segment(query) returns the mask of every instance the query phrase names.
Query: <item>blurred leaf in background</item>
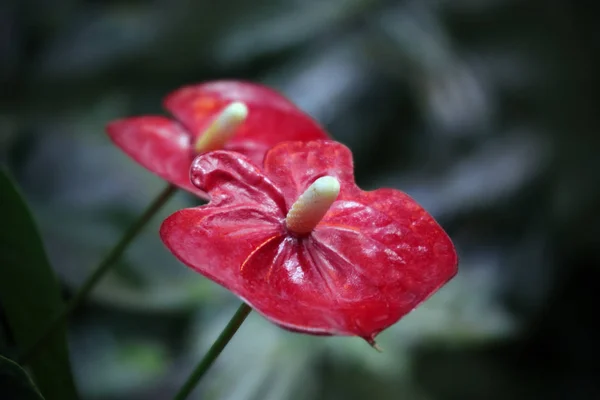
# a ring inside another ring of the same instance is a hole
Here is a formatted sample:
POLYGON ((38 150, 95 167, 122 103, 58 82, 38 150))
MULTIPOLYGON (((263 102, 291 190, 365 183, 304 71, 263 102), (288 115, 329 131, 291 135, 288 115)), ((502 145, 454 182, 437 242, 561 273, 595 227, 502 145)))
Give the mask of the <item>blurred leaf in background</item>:
POLYGON ((19 365, 4 357, 0 356, 0 386, 2 389, 3 397, 9 400, 11 399, 32 400, 45 400, 42 396, 31 379, 27 374, 19 365))
MULTIPOLYGON (((163 185, 109 144, 103 126, 113 118, 160 112, 161 97, 182 84, 222 78, 249 79, 275 86, 327 127, 334 137, 354 150, 358 183, 366 190, 385 185, 403 190, 425 206, 444 226, 457 245, 461 261, 459 274, 449 285, 380 337, 383 354, 376 354, 360 340, 301 336, 282 331, 253 314, 195 393, 195 398, 236 399, 443 399, 566 398, 578 400, 600 397, 600 388, 592 368, 599 351, 593 324, 597 299, 599 218, 596 205, 600 203, 597 71, 599 67, 597 17, 584 2, 528 0, 269 0, 247 1, 30 0, 0 2, 0 157, 17 178, 39 222, 49 256, 69 294, 73 291, 163 185)), ((94 294, 92 300, 71 320, 70 343, 77 380, 86 399, 162 399, 171 397, 232 313, 237 301, 220 288, 180 265, 163 247, 156 233, 162 217, 195 201, 182 193, 165 207, 94 294)))
MULTIPOLYGON (((29 349, 60 313, 64 306, 59 285, 45 254, 44 247, 28 208, 12 180, 4 170, 0 169, 0 188, 1 198, 0 219, 4 222, 0 234, 0 305, 6 320, 7 330, 14 343, 19 354, 29 349)), ((29 358, 31 370, 41 391, 48 400, 77 400, 77 395, 73 380, 66 340, 66 328, 61 324, 46 341, 43 348, 36 350, 29 358)), ((5 360, 2 365, 10 367, 10 360, 5 360)))

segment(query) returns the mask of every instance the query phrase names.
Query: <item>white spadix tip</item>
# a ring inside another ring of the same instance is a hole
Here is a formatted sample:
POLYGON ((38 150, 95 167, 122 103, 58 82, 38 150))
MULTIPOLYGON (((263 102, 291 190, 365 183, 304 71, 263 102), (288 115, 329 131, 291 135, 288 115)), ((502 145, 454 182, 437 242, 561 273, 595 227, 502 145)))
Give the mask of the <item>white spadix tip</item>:
POLYGON ((245 103, 241 102, 233 102, 226 107, 222 112, 219 118, 225 122, 229 121, 234 122, 240 122, 244 121, 248 114, 248 109, 245 103))
POLYGON ((246 105, 242 102, 233 102, 224 109, 213 122, 199 137, 195 145, 195 152, 200 153, 221 149, 235 133, 237 129, 247 118, 249 111, 246 105))
POLYGON ((290 209, 286 217, 286 227, 292 232, 298 234, 306 234, 312 231, 325 215, 339 194, 340 190, 340 182, 335 178, 330 176, 326 176, 317 179, 296 201, 290 209))

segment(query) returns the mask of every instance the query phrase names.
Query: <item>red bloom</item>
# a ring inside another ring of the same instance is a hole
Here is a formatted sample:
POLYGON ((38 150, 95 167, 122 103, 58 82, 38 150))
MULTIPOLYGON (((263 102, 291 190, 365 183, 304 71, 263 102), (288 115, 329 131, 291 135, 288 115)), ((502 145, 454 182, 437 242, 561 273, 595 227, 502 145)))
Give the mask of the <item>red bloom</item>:
MULTIPOLYGON (((206 194, 190 183, 189 170, 192 160, 198 153, 195 149, 199 139, 212 125, 227 106, 240 101, 249 115, 235 130, 234 136, 220 147, 241 153, 247 156, 254 162, 260 165, 267 150, 279 142, 289 140, 300 140, 304 141, 327 138, 325 131, 312 119, 280 94, 262 85, 236 81, 216 81, 197 85, 184 87, 168 95, 164 101, 164 106, 178 121, 159 116, 143 116, 114 121, 107 126, 107 131, 113 142, 141 165, 168 181, 203 198, 207 198, 206 194)), ((202 151, 216 150, 213 143, 202 151)))
POLYGON ((197 156, 191 167, 192 183, 210 194, 211 202, 205 206, 180 210, 164 220, 160 233, 165 244, 182 262, 230 290, 271 321, 287 329, 314 334, 357 335, 373 343, 374 336, 396 322, 453 277, 457 271, 457 256, 449 237, 428 213, 405 193, 390 189, 381 189, 370 192, 361 191, 354 182, 352 155, 346 147, 333 141, 283 142, 267 152, 262 170, 248 158, 230 151, 216 151, 197 156), (300 196, 314 203, 315 198, 308 196, 315 180, 325 176, 338 183, 339 195, 331 197, 330 207, 318 223, 293 221, 295 228, 291 229, 290 210, 300 196))

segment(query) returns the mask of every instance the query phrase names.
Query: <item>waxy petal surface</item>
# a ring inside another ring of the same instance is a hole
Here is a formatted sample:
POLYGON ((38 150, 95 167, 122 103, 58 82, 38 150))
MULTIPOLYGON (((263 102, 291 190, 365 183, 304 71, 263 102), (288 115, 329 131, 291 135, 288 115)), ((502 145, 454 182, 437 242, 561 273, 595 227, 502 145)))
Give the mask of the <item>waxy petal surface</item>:
POLYGON ((242 206, 213 207, 207 206, 181 210, 168 217, 161 226, 160 235, 166 245, 177 257, 180 261, 236 293, 243 291, 244 282, 240 277, 240 267, 254 250, 273 237, 281 237, 283 233, 272 216, 256 210, 252 207, 242 206), (239 221, 245 221, 242 226, 239 221))
POLYGON ((192 184, 189 177, 189 168, 194 156, 190 151, 190 139, 189 134, 179 123, 160 116, 143 116, 123 119, 111 122, 106 128, 111 140, 127 154, 137 162, 160 177, 183 189, 188 191, 204 199, 208 198, 207 194, 192 184))
POLYGON ((189 168, 195 156, 194 146, 198 138, 230 103, 240 101, 245 103, 249 111, 247 119, 237 128, 234 135, 226 144, 225 148, 245 155, 258 165, 262 165, 265 152, 280 141, 296 140, 307 141, 328 138, 327 133, 311 118, 280 94, 262 85, 235 81, 217 81, 184 87, 175 91, 166 97, 164 104, 165 108, 172 113, 176 120, 172 120, 159 116, 141 116, 114 121, 107 126, 107 132, 114 143, 140 164, 164 179, 205 199, 207 194, 190 183, 189 178, 189 168))
POLYGON ((341 183, 340 197, 350 196, 359 191, 354 182, 352 154, 346 147, 336 142, 328 140, 319 140, 305 143, 299 142, 283 142, 272 148, 265 156, 263 168, 265 172, 281 190, 286 198, 288 207, 318 178, 324 176, 333 176, 341 183))
POLYGON ((267 153, 263 170, 252 164, 250 160, 233 152, 223 151, 213 152, 197 157, 191 171, 193 183, 209 193, 212 200, 210 205, 188 211, 184 210, 167 219, 161 229, 161 237, 170 250, 184 263, 229 289, 271 321, 287 329, 316 334, 357 335, 371 342, 374 336, 400 319, 456 274, 457 256, 449 237, 428 213, 406 194, 389 188, 363 193, 353 181, 351 152, 344 146, 332 141, 282 143, 267 153), (337 177, 341 186, 340 194, 323 219, 309 235, 298 236, 288 232, 285 226, 285 215, 298 196, 318 178, 326 175, 337 177))
POLYGON ((198 156, 192 164, 190 171, 191 182, 198 187, 202 187, 210 195, 211 205, 215 207, 225 205, 237 204, 255 208, 274 215, 278 215, 280 219, 285 218, 285 203, 283 195, 275 185, 249 158, 231 151, 222 151, 209 152, 210 156, 198 156))

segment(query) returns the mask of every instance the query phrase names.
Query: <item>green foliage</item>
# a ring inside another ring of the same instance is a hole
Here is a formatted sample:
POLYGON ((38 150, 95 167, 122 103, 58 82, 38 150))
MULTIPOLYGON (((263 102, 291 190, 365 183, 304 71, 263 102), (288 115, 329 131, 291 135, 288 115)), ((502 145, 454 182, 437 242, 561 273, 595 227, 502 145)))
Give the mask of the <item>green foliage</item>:
MULTIPOLYGON (((43 245, 32 217, 22 197, 5 171, 0 172, 0 192, 2 196, 0 211, 0 219, 4 223, 0 233, 0 303, 7 319, 9 328, 19 350, 23 351, 32 344, 60 311, 63 305, 59 286, 53 271, 47 259, 43 245)), ((31 358, 31 369, 36 382, 47 400, 69 400, 77 398, 76 392, 70 369, 69 357, 66 340, 66 329, 58 329, 46 343, 43 349, 31 358)))
POLYGON ((44 398, 39 392, 35 385, 24 369, 16 363, 4 357, 0 356, 0 388, 2 388, 2 398, 6 400, 44 400, 44 398))

